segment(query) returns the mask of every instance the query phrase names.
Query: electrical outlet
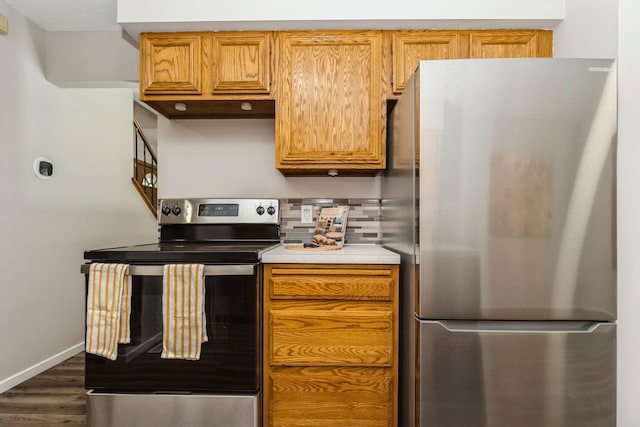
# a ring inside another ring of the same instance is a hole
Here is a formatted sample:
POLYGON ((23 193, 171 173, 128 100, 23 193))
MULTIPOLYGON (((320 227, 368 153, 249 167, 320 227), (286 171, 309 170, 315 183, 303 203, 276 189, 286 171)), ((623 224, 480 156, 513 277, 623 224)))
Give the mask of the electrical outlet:
POLYGON ((301 208, 301 223, 313 223, 313 220, 312 205, 302 205, 301 208))

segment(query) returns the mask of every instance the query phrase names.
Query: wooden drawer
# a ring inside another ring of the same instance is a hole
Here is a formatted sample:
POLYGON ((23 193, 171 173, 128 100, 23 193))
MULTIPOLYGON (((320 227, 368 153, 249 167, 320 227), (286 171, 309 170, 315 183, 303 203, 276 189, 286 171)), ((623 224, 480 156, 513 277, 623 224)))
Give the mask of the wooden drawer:
POLYGON ((358 275, 349 274, 349 271, 337 270, 328 275, 326 270, 292 269, 287 270, 273 269, 269 287, 271 299, 306 299, 366 300, 391 301, 393 297, 393 280, 389 270, 360 270, 358 275), (286 274, 281 273, 286 270, 286 274))
POLYGON ((270 375, 267 393, 270 397, 265 425, 274 426, 286 426, 311 427, 324 426, 357 427, 388 427, 393 424, 389 421, 394 419, 394 382, 391 369, 381 368, 333 368, 309 367, 307 368, 275 368, 270 375))
POLYGON ((323 309, 307 309, 304 305, 287 309, 271 309, 268 314, 268 341, 270 345, 268 359, 272 365, 280 365, 299 366, 303 365, 332 366, 346 365, 355 366, 391 366, 393 361, 394 338, 393 315, 391 308, 377 307, 351 307, 345 309, 337 302, 323 309))

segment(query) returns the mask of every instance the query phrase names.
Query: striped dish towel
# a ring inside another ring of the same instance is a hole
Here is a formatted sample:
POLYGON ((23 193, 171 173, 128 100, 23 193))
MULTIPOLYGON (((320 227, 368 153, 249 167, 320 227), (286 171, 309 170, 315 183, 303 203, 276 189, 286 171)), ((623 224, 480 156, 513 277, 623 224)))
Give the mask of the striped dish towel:
POLYGON ((163 349, 161 357, 167 359, 177 359, 198 360, 200 356, 201 344, 208 340, 206 333, 206 319, 204 309, 204 264, 170 264, 164 266, 163 285, 163 349))
POLYGON ((129 265, 123 264, 113 264, 91 263, 88 281, 85 349, 87 353, 95 354, 113 360, 117 359, 117 343, 126 343, 130 341, 129 328, 131 281, 131 277, 127 274, 129 265))

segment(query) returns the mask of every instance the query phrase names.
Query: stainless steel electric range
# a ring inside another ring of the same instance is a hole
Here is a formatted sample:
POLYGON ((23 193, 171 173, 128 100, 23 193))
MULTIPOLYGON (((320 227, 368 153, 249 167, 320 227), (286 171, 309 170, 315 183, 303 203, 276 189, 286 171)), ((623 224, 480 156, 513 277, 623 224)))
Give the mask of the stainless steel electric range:
POLYGON ((261 309, 262 279, 260 261, 262 253, 280 243, 278 200, 264 199, 162 199, 159 208, 159 243, 85 251, 86 263, 81 270, 86 273, 93 262, 128 264, 132 279, 131 344, 118 344, 118 357, 114 361, 87 353, 85 385, 88 393, 87 426, 172 426, 254 427, 260 425, 261 367, 261 309), (164 264, 200 263, 205 265, 205 308, 208 342, 202 344, 200 360, 186 360, 162 359, 162 277, 164 264))

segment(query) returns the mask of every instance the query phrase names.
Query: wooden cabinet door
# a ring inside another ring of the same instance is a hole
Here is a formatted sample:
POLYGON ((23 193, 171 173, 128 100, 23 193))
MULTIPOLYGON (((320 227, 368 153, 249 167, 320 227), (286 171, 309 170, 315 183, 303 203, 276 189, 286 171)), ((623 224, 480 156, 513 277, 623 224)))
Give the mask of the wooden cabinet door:
POLYGON ((247 93, 264 94, 270 92, 270 68, 271 32, 250 32, 227 32, 213 33, 211 43, 211 69, 209 73, 212 94, 247 93))
POLYGON ((550 57, 552 53, 552 35, 551 31, 532 30, 502 30, 490 31, 485 31, 470 32, 470 48, 469 57, 474 58, 514 58, 537 57, 550 57))
POLYGON ((278 93, 276 107, 276 166, 284 173, 325 173, 329 169, 346 170, 379 170, 385 168, 385 129, 386 107, 382 91, 382 31, 307 31, 303 32, 284 32, 280 34, 278 93))
POLYGON ((202 62, 201 58, 202 46, 202 35, 193 33, 165 34, 142 33, 140 37, 141 78, 140 85, 141 94, 146 95, 180 94, 185 95, 200 95, 202 91, 202 62))
POLYGON ((398 94, 403 91, 407 81, 415 70, 420 60, 441 59, 452 59, 466 57, 463 43, 466 39, 459 31, 419 30, 414 31, 406 30, 404 31, 395 31, 391 32, 392 55, 392 70, 393 74, 392 83, 393 94, 398 94))

